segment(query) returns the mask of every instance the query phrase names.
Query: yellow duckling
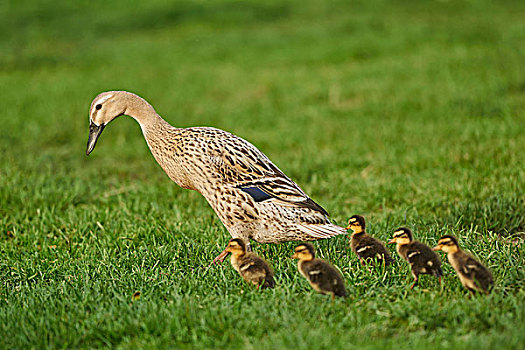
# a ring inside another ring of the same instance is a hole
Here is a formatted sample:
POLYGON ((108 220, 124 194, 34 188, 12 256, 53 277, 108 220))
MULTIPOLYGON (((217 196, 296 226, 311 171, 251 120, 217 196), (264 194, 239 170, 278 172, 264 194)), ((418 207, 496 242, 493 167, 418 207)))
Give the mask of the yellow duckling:
POLYGON ((322 294, 328 294, 332 296, 332 300, 337 296, 343 297, 347 296, 347 294, 342 276, 332 265, 320 259, 315 259, 315 249, 312 244, 308 243, 299 244, 295 249, 295 254, 291 257, 298 259, 298 268, 300 272, 309 282, 313 289, 322 294))
POLYGON ((494 283, 492 273, 482 264, 472 256, 461 249, 456 238, 451 235, 444 235, 439 240, 437 246, 432 249, 436 251, 440 250, 446 253, 449 261, 452 266, 457 273, 462 284, 467 289, 474 294, 477 292, 488 294, 493 286, 494 283))
POLYGON ((268 263, 263 259, 252 252, 247 252, 245 242, 238 238, 230 240, 228 245, 225 250, 227 253, 231 253, 231 258, 230 260, 233 267, 241 276, 244 280, 255 285, 258 289, 273 288, 275 287, 274 274, 268 263))
POLYGON ((396 249, 399 255, 411 265, 412 274, 414 278, 414 282, 411 287, 412 290, 418 283, 419 274, 431 274, 438 278, 440 284, 443 273, 441 267, 441 262, 439 256, 428 246, 418 241, 413 240, 411 229, 401 227, 394 232, 393 237, 388 243, 397 243, 396 249))

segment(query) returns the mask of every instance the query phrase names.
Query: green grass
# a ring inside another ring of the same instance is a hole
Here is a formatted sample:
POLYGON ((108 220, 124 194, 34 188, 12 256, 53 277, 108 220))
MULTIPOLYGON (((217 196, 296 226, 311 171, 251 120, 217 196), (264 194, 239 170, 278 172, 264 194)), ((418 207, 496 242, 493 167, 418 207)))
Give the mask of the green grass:
POLYGON ((7 1, 0 3, 0 242, 0 348, 275 348, 387 348, 525 348, 524 150, 525 146, 525 4, 521 1, 367 1, 171 2, 159 0, 132 4, 123 1, 69 2, 7 1), (277 289, 259 293, 241 281, 228 263, 205 272, 205 267, 228 241, 229 235, 200 194, 180 189, 171 182, 152 158, 135 121, 123 116, 105 130, 92 156, 85 157, 89 103, 101 90, 128 89, 148 99, 173 126, 208 125, 228 130, 254 143, 343 225, 351 214, 360 213, 368 219, 370 232, 385 241, 400 224, 410 226, 419 240, 434 245, 441 234, 453 234, 494 271, 496 287, 491 296, 469 298, 447 262, 442 289, 433 278, 423 277, 420 288, 410 291, 409 268, 401 261, 392 269, 370 273, 360 267, 344 236, 317 243, 319 255, 337 265, 343 272, 351 297, 333 302, 311 290, 290 258, 295 244, 254 245, 255 251, 266 257, 276 270, 277 289), (133 303, 132 294, 140 290, 141 298, 133 303))

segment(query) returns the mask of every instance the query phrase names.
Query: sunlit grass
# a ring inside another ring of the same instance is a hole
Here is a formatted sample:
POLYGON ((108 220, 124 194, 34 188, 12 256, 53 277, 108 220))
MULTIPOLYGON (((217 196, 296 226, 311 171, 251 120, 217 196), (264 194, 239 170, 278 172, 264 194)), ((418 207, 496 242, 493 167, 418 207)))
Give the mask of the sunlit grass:
POLYGON ((0 161, 0 348, 80 348, 99 347, 146 348, 428 348, 524 348, 524 200, 525 28, 523 3, 447 1, 359 2, 334 1, 266 2, 150 2, 131 6, 126 2, 56 2, 47 8, 28 0, 0 5, 0 161), (469 297, 447 262, 442 287, 432 277, 423 276, 420 287, 410 292, 411 277, 407 265, 393 253, 398 262, 393 268, 369 272, 360 266, 344 236, 316 243, 320 256, 341 268, 351 297, 333 302, 311 290, 290 258, 295 243, 253 246, 275 268, 277 289, 258 292, 246 285, 228 264, 204 270, 230 237, 200 194, 180 189, 170 181, 150 155, 137 123, 123 116, 107 127, 91 157, 85 157, 89 103, 101 90, 128 89, 148 99, 162 116, 175 126, 208 125, 228 130, 255 144, 343 225, 352 213, 365 215, 371 234, 386 241, 400 224, 412 227, 416 238, 432 246, 444 233, 458 236, 463 247, 485 262, 494 272, 496 287, 489 297, 469 297))

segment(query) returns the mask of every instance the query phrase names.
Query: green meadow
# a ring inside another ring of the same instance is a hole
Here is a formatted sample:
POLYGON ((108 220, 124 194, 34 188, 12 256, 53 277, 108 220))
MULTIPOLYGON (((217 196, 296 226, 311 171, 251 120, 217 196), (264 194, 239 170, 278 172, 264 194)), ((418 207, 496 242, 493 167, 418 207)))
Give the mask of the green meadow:
POLYGON ((45 1, 0 1, 0 349, 91 348, 146 349, 420 349, 525 348, 525 1, 399 1, 275 1, 45 1), (443 253, 445 275, 441 287, 435 278, 422 276, 420 286, 410 291, 411 271, 390 246, 396 265, 371 271, 361 267, 345 235, 314 243, 320 257, 336 265, 344 276, 350 297, 333 301, 313 291, 290 258, 297 242, 274 245, 253 244, 254 251, 266 258, 276 271, 276 289, 259 291, 242 281, 228 262, 205 269, 231 238, 202 196, 174 185, 153 159, 136 121, 124 115, 107 126, 91 156, 85 157, 90 102, 98 93, 109 90, 130 90, 147 99, 166 120, 176 127, 211 126, 232 132, 253 143, 343 226, 353 213, 367 218, 368 232, 386 242, 398 226, 409 226, 420 241, 434 246, 441 235, 456 234, 463 248, 473 253, 493 271, 496 286, 490 295, 469 297, 443 253))

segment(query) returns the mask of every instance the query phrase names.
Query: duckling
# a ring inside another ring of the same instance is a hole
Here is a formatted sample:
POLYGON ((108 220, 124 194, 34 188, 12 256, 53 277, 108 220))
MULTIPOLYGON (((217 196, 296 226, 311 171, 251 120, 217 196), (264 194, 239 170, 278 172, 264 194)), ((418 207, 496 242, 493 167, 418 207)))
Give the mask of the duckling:
POLYGON ((411 287, 412 290, 418 283, 419 274, 430 274, 438 278, 440 284, 443 273, 441 267, 441 262, 439 256, 433 252, 431 248, 424 244, 418 241, 414 241, 411 230, 402 226, 394 232, 393 237, 388 243, 397 243, 396 249, 399 255, 411 265, 412 274, 414 277, 414 282, 411 287))
POLYGON ((353 234, 351 236, 351 249, 359 258, 362 264, 369 262, 373 263, 378 261, 387 265, 392 264, 393 260, 390 254, 382 242, 369 235, 365 232, 365 227, 366 225, 364 217, 358 215, 354 215, 349 219, 347 229, 353 230, 353 234))
POLYGON ((246 246, 243 240, 237 238, 230 240, 228 245, 226 248, 226 252, 232 254, 230 260, 232 265, 245 281, 254 284, 258 289, 273 288, 275 287, 274 274, 272 270, 266 261, 252 252, 246 252, 246 246))
POLYGON ((298 245, 295 249, 295 254, 291 257, 298 259, 298 268, 300 272, 309 282, 313 289, 322 294, 328 294, 332 296, 332 300, 334 300, 335 296, 346 297, 347 294, 342 276, 332 265, 320 259, 315 259, 315 249, 313 245, 309 243, 305 243, 298 245))
POLYGON ((457 273, 462 284, 467 289, 474 294, 477 292, 488 294, 493 286, 493 277, 491 271, 469 254, 464 251, 460 248, 456 237, 449 235, 444 235, 439 240, 437 246, 432 249, 436 251, 440 250, 446 253, 449 261, 452 266, 457 273))

